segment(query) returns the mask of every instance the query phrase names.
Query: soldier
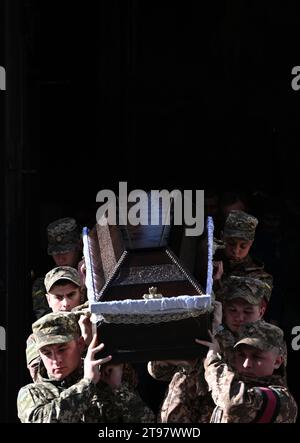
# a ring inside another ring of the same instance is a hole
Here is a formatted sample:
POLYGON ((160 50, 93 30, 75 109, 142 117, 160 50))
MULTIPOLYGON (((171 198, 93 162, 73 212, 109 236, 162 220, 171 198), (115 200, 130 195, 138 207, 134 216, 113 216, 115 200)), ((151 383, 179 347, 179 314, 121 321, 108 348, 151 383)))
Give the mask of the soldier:
POLYGON ((70 311, 84 302, 84 295, 81 289, 81 283, 79 274, 77 270, 69 266, 60 266, 55 268, 54 268, 47 273, 44 280, 46 291, 46 296, 49 306, 53 312, 62 311, 70 311))
POLYGON ((160 381, 167 381, 169 384, 163 401, 157 416, 157 421, 161 423, 208 423, 215 405, 208 390, 207 384, 204 378, 204 370, 203 363, 201 359, 186 361, 152 361, 148 363, 148 371, 153 378, 160 381))
MULTIPOLYGON (((80 258, 81 260, 82 250, 80 234, 76 222, 74 218, 67 217, 62 219, 57 220, 49 224, 47 228, 48 242, 48 254, 52 256, 54 261, 57 266, 69 266, 77 269, 80 258)), ((38 278, 34 281, 32 290, 33 306, 33 310, 36 318, 39 318, 47 313, 51 312, 46 299, 46 291, 44 283, 44 278, 38 278)))
POLYGON ((257 278, 266 282, 271 286, 273 282, 272 276, 264 271, 264 264, 258 260, 251 257, 249 253, 255 237, 255 233, 258 222, 256 218, 242 211, 234 210, 229 213, 224 227, 223 238, 225 245, 225 249, 216 253, 214 263, 215 272, 214 273, 214 291, 218 300, 218 294, 223 285, 224 281, 231 275, 257 278))
POLYGON ((253 278, 245 277, 230 276, 219 292, 219 299, 222 300, 223 308, 223 313, 222 324, 216 328, 217 338, 220 344, 222 352, 227 360, 231 362, 231 358, 233 351, 233 346, 239 333, 240 329, 244 324, 254 322, 263 318, 272 289, 268 283, 253 278))
POLYGON ((209 350, 204 364, 205 368, 205 377, 211 391, 216 407, 211 419, 211 423, 295 423, 297 416, 297 406, 284 381, 278 372, 283 364, 284 358, 284 342, 282 329, 260 320, 254 323, 247 324, 242 327, 238 341, 234 344, 234 370, 220 357, 218 341, 211 335, 212 343, 196 339, 197 343, 208 346, 209 350))
MULTIPOLYGON (((170 360, 166 361, 152 361, 148 363, 148 371, 153 378, 160 381, 170 382, 169 383, 166 393, 158 414, 158 422, 167 423, 208 423, 215 406, 208 389, 204 376, 204 369, 202 359, 193 359, 195 360, 183 361, 170 360)), ((215 304, 213 323, 213 329, 218 328, 222 319, 222 314, 221 303, 217 302, 215 304)))
MULTIPOLYGON (((202 360, 184 362, 149 362, 148 367, 149 373, 158 380, 171 381, 159 413, 159 421, 166 422, 194 423, 199 422, 209 422, 214 406, 204 378, 204 369, 202 360)), ((224 305, 224 317, 222 326, 222 304, 216 301, 214 314, 213 327, 225 358, 231 362, 233 353, 233 346, 240 328, 244 323, 256 321, 262 318, 272 289, 268 284, 257 279, 242 277, 230 277, 223 288, 222 297, 224 305)))
POLYGON ((36 348, 39 352, 42 362, 39 369, 39 378, 37 382, 26 386, 20 389, 17 400, 18 416, 22 422, 31 423, 46 423, 63 422, 67 423, 90 422, 101 423, 118 422, 153 422, 153 415, 136 394, 127 390, 125 386, 120 386, 120 379, 119 374, 103 371, 102 365, 111 360, 111 356, 100 359, 95 359, 95 355, 103 348, 103 344, 97 345, 97 339, 95 335, 89 347, 82 368, 82 361, 81 356, 84 349, 84 341, 81 337, 77 317, 74 313, 60 312, 46 315, 34 323, 32 328, 36 343, 36 348))
MULTIPOLYGON (((59 266, 49 271, 46 275, 44 281, 46 292, 46 300, 52 312, 56 313, 60 311, 70 311, 81 304, 83 301, 84 294, 80 285, 81 283, 78 271, 70 266, 59 266)), ((35 345, 35 340, 32 333, 27 340, 26 347, 26 353, 27 367, 33 380, 36 381, 37 375, 37 370, 40 359, 38 351, 34 349, 35 345)), ((79 322, 82 335, 84 338, 87 345, 91 342, 91 329, 89 328, 88 319, 86 316, 81 316, 79 322)))

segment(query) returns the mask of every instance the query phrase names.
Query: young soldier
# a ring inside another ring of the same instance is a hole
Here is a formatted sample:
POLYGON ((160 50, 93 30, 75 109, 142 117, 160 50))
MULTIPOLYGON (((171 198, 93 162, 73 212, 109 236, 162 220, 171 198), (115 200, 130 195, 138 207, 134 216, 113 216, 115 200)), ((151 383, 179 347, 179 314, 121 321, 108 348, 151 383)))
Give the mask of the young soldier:
POLYGON ((103 371, 102 365, 111 360, 111 356, 100 359, 95 359, 95 355, 103 348, 104 344, 96 345, 97 339, 95 335, 86 354, 83 368, 81 357, 85 345, 80 333, 77 317, 74 313, 60 312, 46 315, 34 323, 32 327, 36 343, 36 348, 39 352, 42 361, 38 382, 23 387, 19 392, 17 402, 19 419, 23 422, 29 423, 46 423, 63 422, 67 423, 90 422, 100 423, 119 422, 153 422, 153 415, 136 394, 127 390, 125 386, 120 386, 120 378, 119 374, 103 371))
MULTIPOLYGON (((170 382, 166 395, 161 407, 158 420, 164 422, 192 423, 201 422, 209 422, 214 406, 204 378, 204 369, 202 360, 184 362, 149 362, 148 367, 149 373, 156 379, 170 382)), ((267 284, 256 279, 240 277, 230 277, 227 281, 227 285, 223 287, 224 318, 222 327, 222 308, 219 302, 216 302, 213 325, 214 332, 218 332, 217 336, 226 359, 232 360, 233 346, 240 328, 243 324, 261 319, 266 309, 266 300, 269 296, 271 289, 267 284)))
POLYGON ((218 294, 227 278, 231 275, 257 278, 264 281, 272 287, 272 276, 264 271, 264 265, 256 259, 252 258, 249 253, 255 237, 255 232, 258 222, 256 218, 242 211, 235 210, 230 212, 226 221, 223 234, 223 238, 225 245, 225 249, 216 253, 214 263, 215 272, 214 273, 214 291, 218 300, 218 294))
MULTIPOLYGON (((44 284, 46 291, 46 300, 51 311, 55 313, 62 311, 70 311, 81 304, 84 296, 80 284, 80 278, 77 270, 69 266, 60 266, 55 268, 54 268, 47 273, 44 280, 44 284)), ((27 367, 33 380, 36 381, 38 367, 40 360, 39 352, 35 348, 35 340, 33 335, 31 334, 26 343, 26 353, 27 367)), ((87 342, 87 335, 86 331, 87 331, 85 318, 81 317, 80 320, 80 326, 82 330, 82 334, 87 342)), ((91 339, 90 336, 88 345, 91 339)))
MULTIPOLYGON (((47 228, 48 242, 48 254, 52 256, 56 266, 69 266, 77 269, 80 258, 81 260, 82 250, 80 234, 75 219, 69 217, 57 220, 49 224, 47 228)), ((36 318, 39 318, 47 313, 51 312, 46 299, 46 289, 44 285, 44 277, 42 278, 38 278, 34 281, 32 290, 33 310, 36 318)))
POLYGON ((246 324, 241 328, 239 339, 234 346, 234 369, 224 361, 220 355, 218 342, 212 335, 212 343, 200 340, 195 342, 210 347, 204 364, 205 368, 205 376, 213 397, 216 407, 211 419, 211 423, 295 423, 297 416, 297 406, 295 402, 279 372, 284 360, 284 352, 285 346, 282 330, 275 326, 260 320, 254 323, 246 324))
POLYGON ((222 289, 219 293, 219 298, 222 302, 223 306, 223 313, 222 324, 216 328, 216 337, 219 341, 222 353, 226 359, 230 361, 233 351, 233 346, 238 336, 240 329, 244 324, 254 322, 263 318, 272 289, 268 283, 259 280, 255 278, 230 276, 223 285, 222 289))

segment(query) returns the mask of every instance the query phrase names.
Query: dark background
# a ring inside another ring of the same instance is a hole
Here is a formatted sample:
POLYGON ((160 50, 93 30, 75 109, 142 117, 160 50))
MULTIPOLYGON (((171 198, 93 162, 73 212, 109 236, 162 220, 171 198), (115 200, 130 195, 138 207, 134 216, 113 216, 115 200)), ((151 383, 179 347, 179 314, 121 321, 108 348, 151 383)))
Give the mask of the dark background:
MULTIPOLYGON (((119 181, 127 181, 129 188, 158 189, 206 189, 218 185, 220 189, 239 189, 250 191, 263 188, 277 201, 277 208, 282 216, 282 234, 284 239, 285 327, 287 335, 300 318, 297 281, 299 236, 298 171, 297 153, 299 142, 300 93, 291 89, 291 69, 299 64, 299 6, 297 2, 267 1, 261 2, 239 1, 198 2, 138 1, 100 1, 83 3, 51 1, 0 0, 0 64, 7 70, 7 91, 0 91, 1 243, 2 247, 0 284, 1 298, 0 324, 7 330, 7 350, 1 353, 1 421, 16 421, 16 396, 18 389, 28 381, 25 366, 25 341, 32 320, 30 291, 33 275, 43 275, 47 266, 45 228, 50 221, 63 216, 75 216, 81 224, 93 224, 97 206, 95 200, 96 192, 105 188, 117 190, 119 181)), ((291 351, 290 363, 293 392, 300 398, 296 378, 298 355, 291 351)))

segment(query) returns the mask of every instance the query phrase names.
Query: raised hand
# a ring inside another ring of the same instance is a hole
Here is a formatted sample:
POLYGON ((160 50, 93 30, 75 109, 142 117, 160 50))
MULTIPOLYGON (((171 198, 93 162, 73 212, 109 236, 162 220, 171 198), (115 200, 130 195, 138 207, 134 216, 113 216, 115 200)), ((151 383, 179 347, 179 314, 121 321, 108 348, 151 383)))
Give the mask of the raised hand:
POLYGON ((97 333, 95 333, 91 342, 88 348, 86 356, 84 360, 84 378, 91 380, 95 384, 99 383, 100 377, 100 373, 101 365, 108 362, 112 359, 111 355, 101 359, 95 360, 95 354, 99 352, 104 348, 104 344, 97 345, 97 333))

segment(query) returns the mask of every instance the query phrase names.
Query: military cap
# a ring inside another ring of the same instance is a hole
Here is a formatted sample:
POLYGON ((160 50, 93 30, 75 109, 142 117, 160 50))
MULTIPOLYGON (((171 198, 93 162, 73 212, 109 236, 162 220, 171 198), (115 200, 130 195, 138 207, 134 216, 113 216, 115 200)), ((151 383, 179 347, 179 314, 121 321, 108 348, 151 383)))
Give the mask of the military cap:
POLYGON ((28 366, 33 360, 35 360, 38 356, 39 358, 39 353, 37 349, 36 348, 36 343, 35 338, 33 334, 31 334, 27 340, 26 343, 26 361, 28 366))
POLYGON ((65 343, 71 341, 76 338, 80 336, 80 329, 78 323, 78 316, 71 312, 60 312, 56 313, 51 313, 46 315, 42 317, 38 320, 32 325, 32 329, 36 342, 36 349, 38 350, 44 346, 54 344, 65 343))
POLYGON ((275 348, 277 348, 282 355, 284 355, 285 349, 284 333, 280 328, 264 321, 265 320, 259 320, 256 322, 243 325, 239 333, 239 338, 238 342, 234 346, 234 348, 242 344, 252 346, 263 351, 269 351, 275 348))
POLYGON ((71 282, 80 287, 81 285, 80 278, 79 274, 77 270, 71 267, 67 266, 61 266, 51 269, 46 275, 44 281, 45 286, 48 293, 51 289, 51 288, 57 281, 62 279, 71 281, 71 282))
POLYGON ((267 283, 263 281, 256 278, 246 277, 233 276, 229 276, 223 283, 223 287, 220 291, 220 295, 223 301, 230 301, 237 298, 240 298, 245 300, 249 303, 253 305, 258 305, 265 297, 268 302, 272 289, 272 287, 267 283))
POLYGON ((254 240, 255 236, 255 231, 258 224, 258 220, 253 216, 248 214, 243 211, 237 210, 232 210, 229 214, 226 220, 224 228, 224 238, 232 237, 239 238, 249 241, 254 240))
POLYGON ((76 221, 74 218, 67 217, 55 221, 49 224, 47 228, 48 242, 48 254, 51 255, 55 254, 68 252, 74 250, 78 244, 80 236, 76 221))

